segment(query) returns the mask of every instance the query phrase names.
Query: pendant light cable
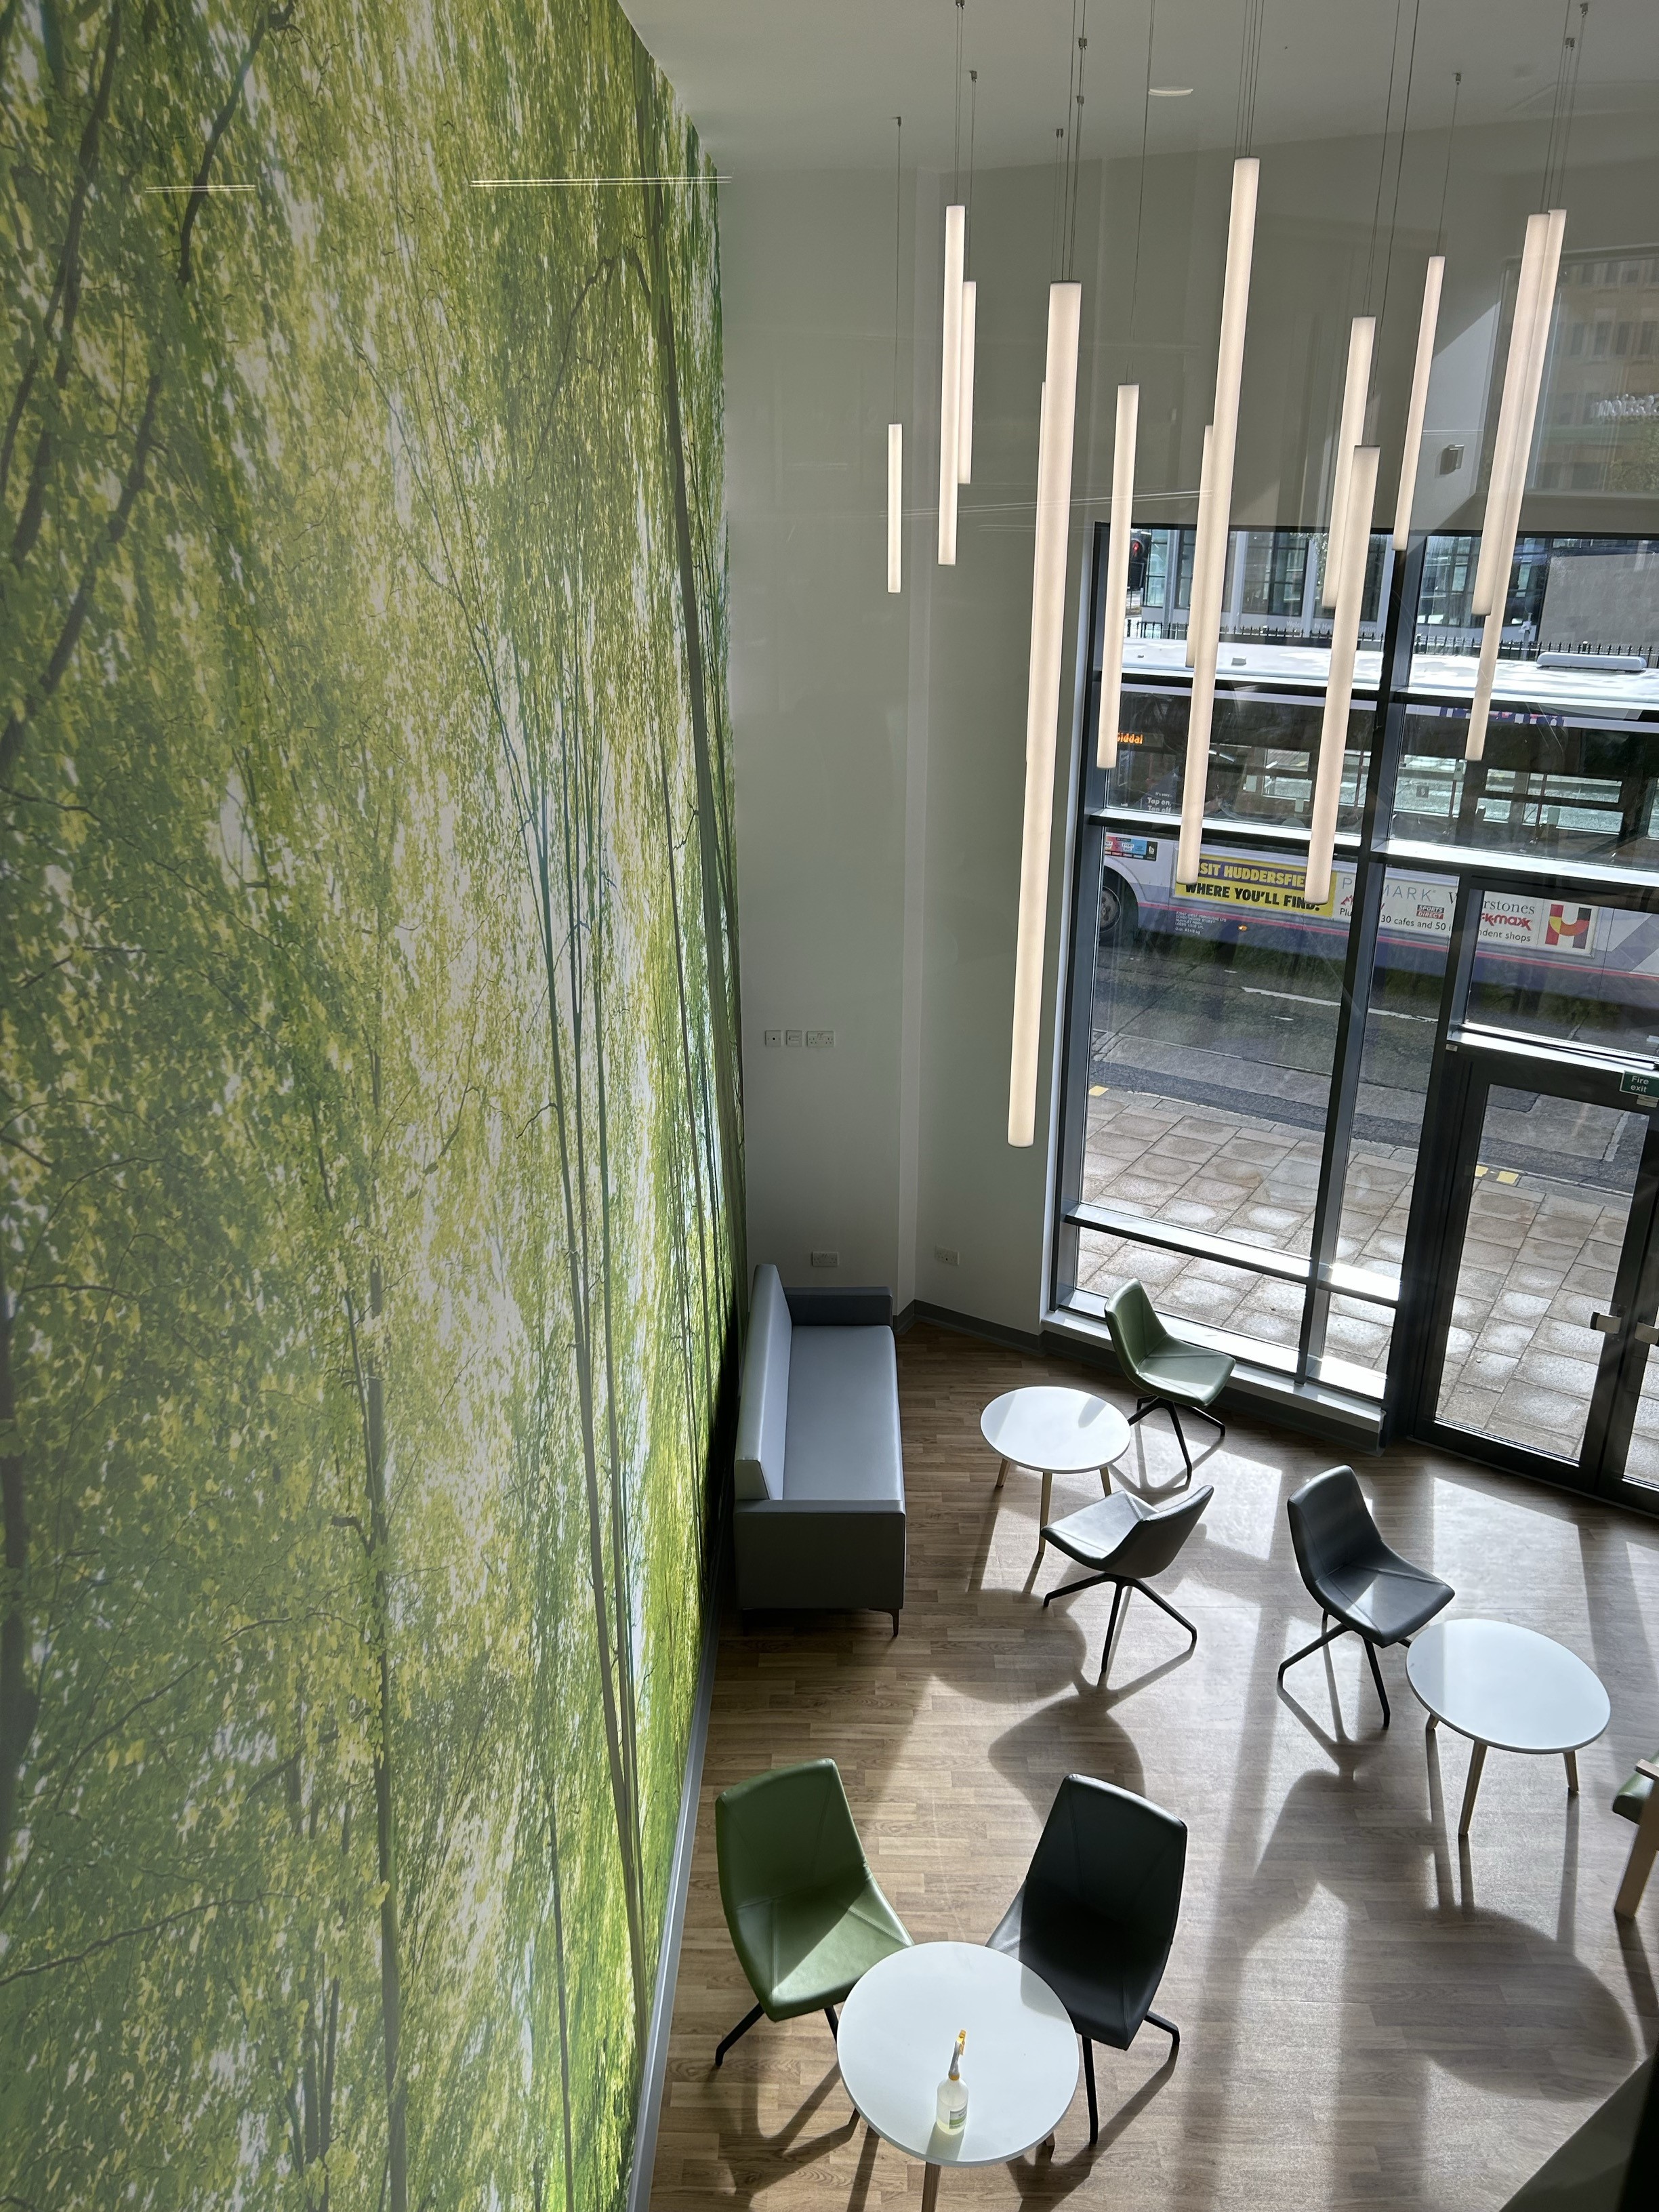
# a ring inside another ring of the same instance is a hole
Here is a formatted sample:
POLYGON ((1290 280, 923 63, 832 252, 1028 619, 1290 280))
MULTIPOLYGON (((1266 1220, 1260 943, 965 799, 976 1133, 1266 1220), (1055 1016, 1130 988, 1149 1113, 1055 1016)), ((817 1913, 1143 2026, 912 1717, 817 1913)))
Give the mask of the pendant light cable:
POLYGON ((976 105, 977 69, 970 69, 969 72, 970 87, 969 94, 969 132, 968 195, 967 202, 969 232, 971 238, 975 174, 975 149, 976 129, 976 105))
POLYGON ((1445 220, 1462 73, 1455 71, 1453 103, 1448 132, 1445 164, 1443 177, 1443 189, 1435 249, 1437 254, 1443 253, 1445 239, 1445 220))
POLYGON ((1395 187, 1385 261, 1382 301, 1378 314, 1379 345, 1385 324, 1405 160, 1407 137, 1414 75, 1415 53, 1420 15, 1421 0, 1414 0, 1414 9, 1401 125, 1395 187))
POLYGON ((892 374, 892 414, 896 419, 898 408, 899 341, 902 291, 902 115, 896 115, 895 226, 895 301, 893 330, 892 374))
POLYGON ((1241 48, 1240 77, 1236 110, 1235 159, 1242 158, 1250 154, 1254 136, 1255 106, 1266 0, 1245 0, 1241 48))
POLYGON ((1148 153, 1151 86, 1153 62, 1157 0, 1149 0, 1148 26, 1145 81, 1143 94, 1143 126, 1137 189, 1137 209, 1129 319, 1129 340, 1133 343, 1138 301, 1139 271, 1142 241, 1146 177, 1148 153))
POLYGON ((962 77, 964 0, 956 0, 956 48, 954 88, 955 116, 953 152, 953 203, 961 204, 962 77))
POLYGON ((1563 199, 1568 149, 1574 117, 1589 0, 1579 0, 1579 28, 1576 37, 1567 31, 1574 0, 1567 0, 1556 88, 1540 187, 1540 206, 1541 210, 1563 199))
POLYGON ((1064 276, 1066 281, 1072 281, 1074 272, 1075 237, 1080 183, 1081 153, 1085 104, 1084 76, 1088 41, 1086 34, 1087 0, 1083 0, 1079 15, 1079 31, 1076 40, 1077 56, 1074 101, 1075 118, 1071 167, 1071 203, 1065 253, 1064 276))
POLYGON ((1397 66, 1398 48, 1404 0, 1396 0, 1396 11, 1385 105, 1385 110, 1364 296, 1364 311, 1370 312, 1376 246, 1380 224, 1380 214, 1392 119, 1392 104, 1397 66))

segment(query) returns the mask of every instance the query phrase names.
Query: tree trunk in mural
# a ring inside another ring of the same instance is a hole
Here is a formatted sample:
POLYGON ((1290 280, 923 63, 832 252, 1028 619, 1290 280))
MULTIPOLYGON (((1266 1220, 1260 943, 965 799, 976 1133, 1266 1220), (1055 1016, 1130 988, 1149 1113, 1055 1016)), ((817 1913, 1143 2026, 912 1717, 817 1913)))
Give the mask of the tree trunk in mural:
POLYGON ((28 1552, 23 1454, 18 1447, 16 1407, 12 1367, 15 1314, 0 1251, 0 1502, 3 1506, 3 1559, 5 1578, 0 1608, 0 1899, 3 1897, 15 1822, 19 1779, 38 1714, 39 1699, 28 1677, 27 1584, 28 1552))
MULTIPOLYGON (((704 648, 688 500, 685 451, 670 268, 666 249, 663 187, 654 181, 661 158, 652 119, 649 59, 641 46, 635 48, 635 122, 648 262, 647 288, 653 322, 674 526, 676 559, 696 781, 702 901, 728 1232, 738 1283, 746 1286, 745 1233, 735 1170, 741 1146, 740 1040, 727 970, 728 949, 736 945, 735 917, 721 908, 724 790, 717 791, 710 749, 704 648)), ((739 1328, 747 1299, 738 1297, 739 1328)))
POLYGON ((538 175, 631 172, 646 142, 696 172, 696 145, 612 0, 398 1, 329 14, 258 0, 0 0, 0 2203, 74 2212, 301 2202, 315 2212, 436 2212, 447 2203, 619 2212, 700 1650, 709 1442, 741 1244, 741 1117, 723 653, 718 325, 711 198, 477 191, 480 151, 538 175))

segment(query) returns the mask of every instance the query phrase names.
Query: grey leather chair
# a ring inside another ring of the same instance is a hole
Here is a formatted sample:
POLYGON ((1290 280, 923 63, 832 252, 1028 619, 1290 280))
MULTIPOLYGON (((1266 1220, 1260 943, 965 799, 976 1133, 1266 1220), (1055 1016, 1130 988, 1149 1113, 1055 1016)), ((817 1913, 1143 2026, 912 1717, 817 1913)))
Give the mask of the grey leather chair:
POLYGON ((1060 1586, 1044 1595, 1045 1608, 1053 1600, 1109 1581, 1116 1585, 1103 1653, 1099 1680, 1105 1683, 1116 1632, 1131 1591, 1139 1591, 1187 1630, 1194 1647, 1199 1638, 1196 1626, 1148 1585, 1147 1578, 1168 1568, 1181 1551, 1214 1492, 1207 1484, 1196 1492, 1161 1507, 1152 1507, 1132 1493, 1120 1491, 1042 1528, 1042 1540, 1092 1571, 1081 1579, 1060 1586))
POLYGON ((1376 1648, 1409 1644, 1410 1638, 1453 1600, 1454 1588, 1404 1559, 1385 1544, 1365 1504, 1352 1468, 1343 1465, 1311 1478, 1286 1503, 1296 1559, 1305 1586, 1322 1607, 1322 1635, 1280 1664, 1278 1675, 1347 1632, 1356 1633, 1364 1643, 1387 1728, 1391 1721, 1390 1707, 1376 1657, 1376 1648))
POLYGON ((1097 2139, 1098 2124, 1092 2045, 1127 2050, 1145 2021, 1171 2038, 1171 2060, 1179 2051, 1180 2028, 1151 2009, 1165 1968, 1178 1919, 1187 1845, 1186 1824, 1150 1802, 1097 1778, 1072 1774, 1062 1780, 1024 1883, 989 1940, 989 1947, 1017 1959, 1044 1979, 1064 2004, 1082 2041, 1091 2142, 1097 2139))

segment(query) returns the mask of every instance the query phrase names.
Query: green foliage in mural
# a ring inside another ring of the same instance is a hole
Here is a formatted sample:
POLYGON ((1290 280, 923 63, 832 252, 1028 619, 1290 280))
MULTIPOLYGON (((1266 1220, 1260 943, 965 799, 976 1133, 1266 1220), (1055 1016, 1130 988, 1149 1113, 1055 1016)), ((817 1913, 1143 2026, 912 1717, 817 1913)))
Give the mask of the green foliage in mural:
POLYGON ((700 1640, 711 1433, 743 1268, 714 192, 691 135, 613 1, 0 0, 0 2203, 28 2208, 607 2206, 624 2183, 700 1640), (477 179, 634 179, 511 190, 477 179))

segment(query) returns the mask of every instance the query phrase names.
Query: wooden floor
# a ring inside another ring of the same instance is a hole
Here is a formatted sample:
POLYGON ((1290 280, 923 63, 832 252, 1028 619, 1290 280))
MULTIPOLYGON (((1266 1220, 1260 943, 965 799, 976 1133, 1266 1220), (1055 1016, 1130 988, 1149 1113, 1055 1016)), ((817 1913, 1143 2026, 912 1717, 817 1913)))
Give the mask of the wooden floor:
MULTIPOLYGON (((1000 1497, 977 1418, 992 1396, 1022 1382, 1097 1378, 921 1325, 898 1349, 909 1522, 908 1599, 897 1640, 876 1616, 777 1621, 722 1640, 652 2200, 663 2212, 763 2201, 768 2212, 920 2203, 923 2170, 853 2122, 822 2017, 756 2027, 714 2074, 714 2045, 751 2002, 720 1916, 712 1836, 714 1794, 757 1770, 827 1753, 837 1759, 877 1876, 915 1939, 983 1940, 1018 1884, 1058 1781, 1071 1770, 1106 1777, 1181 1814, 1191 1832, 1182 1917, 1158 2005, 1184 2030, 1178 2062, 1150 2029, 1127 2054, 1099 2052, 1103 2134, 1091 2151, 1080 2089, 1052 2157, 945 2175, 939 2209, 1063 2200, 1115 2208, 1420 2206, 1455 2212, 1498 2206, 1653 2046, 1659 2018, 1659 1878, 1632 1926, 1610 1910, 1632 1830, 1607 1809, 1615 1784, 1659 1742, 1659 1526, 1408 1447, 1359 1464, 1385 1535, 1455 1584, 1458 1612, 1519 1620, 1561 1639, 1597 1668, 1613 1699, 1608 1735, 1579 1756, 1584 1795, 1568 1802, 1561 1760, 1491 1754, 1468 1845, 1455 1836, 1468 1746, 1444 1731, 1429 1743, 1398 1651, 1382 1656, 1395 1717, 1387 1734, 1353 1638, 1274 1683, 1278 1662, 1318 1628, 1291 1555, 1283 1498, 1334 1455, 1328 1446, 1241 1422, 1200 1468, 1216 1490, 1204 1523, 1162 1587, 1201 1630, 1193 1656, 1174 1622, 1134 1601, 1103 1693, 1096 1684, 1109 1589, 1042 1612, 1029 1585, 1036 1535, 1036 1480, 1014 1472, 1000 1497)), ((1153 1491, 1180 1470, 1167 1429, 1134 1441, 1118 1477, 1153 1491)), ((1054 1510, 1099 1492, 1060 1478, 1054 1510)), ((1051 1553, 1036 1590, 1068 1577, 1051 1553)))

